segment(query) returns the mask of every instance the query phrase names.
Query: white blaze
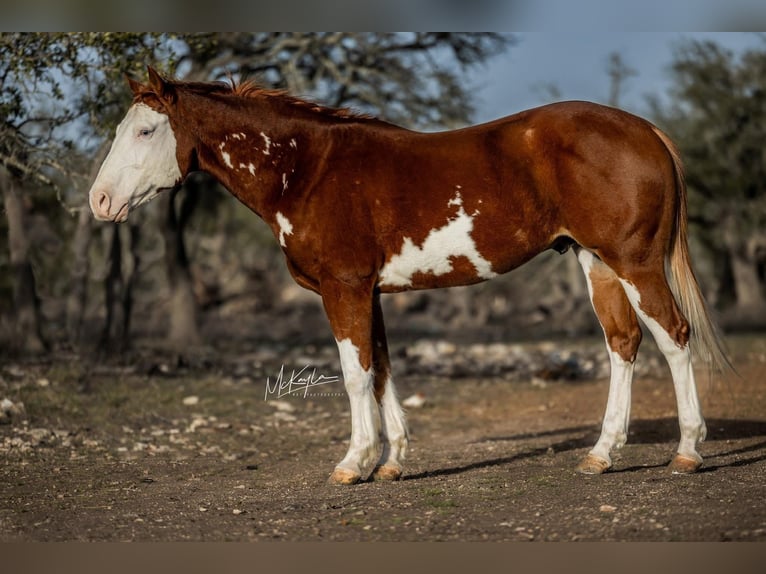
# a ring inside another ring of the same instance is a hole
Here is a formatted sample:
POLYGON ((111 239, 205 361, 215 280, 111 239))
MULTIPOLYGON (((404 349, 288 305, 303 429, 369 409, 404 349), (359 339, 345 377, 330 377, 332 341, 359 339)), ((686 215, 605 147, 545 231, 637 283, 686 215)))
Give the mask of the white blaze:
POLYGON ((104 219, 113 219, 118 213, 123 212, 122 220, 126 219, 128 211, 152 199, 160 190, 173 187, 182 177, 176 157, 176 140, 167 115, 159 113, 143 103, 133 104, 117 128, 114 141, 90 191, 90 204, 95 216, 104 219), (108 196, 110 205, 108 213, 97 205, 103 193, 108 196))
POLYGON ((452 271, 453 267, 451 258, 464 256, 471 262, 480 278, 487 279, 496 276, 491 267, 491 263, 480 254, 471 235, 473 228, 473 219, 478 212, 468 216, 463 206, 462 196, 458 190, 455 197, 449 200, 448 207, 458 206, 457 215, 440 228, 432 229, 421 246, 415 245, 411 238, 405 236, 400 253, 393 256, 380 272, 381 285, 396 286, 411 286, 413 275, 418 272, 436 275, 443 275, 452 271))

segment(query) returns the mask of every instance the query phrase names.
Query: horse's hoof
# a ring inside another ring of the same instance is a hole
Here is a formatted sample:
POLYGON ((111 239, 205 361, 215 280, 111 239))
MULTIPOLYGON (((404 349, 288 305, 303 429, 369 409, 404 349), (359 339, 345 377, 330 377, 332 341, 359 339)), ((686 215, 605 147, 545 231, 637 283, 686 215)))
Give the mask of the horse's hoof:
POLYGON ((600 457, 590 454, 589 454, 580 461, 576 468, 577 472, 584 474, 588 474, 592 475, 597 474, 602 474, 608 470, 611 466, 610 462, 600 457))
POLYGON ((353 485, 360 481, 361 475, 351 470, 339 467, 336 467, 328 479, 328 483, 334 485, 353 485))
POLYGON ((374 481, 396 481, 401 477, 402 471, 401 467, 390 465, 382 465, 377 467, 373 470, 372 477, 374 481))
POLYGON ((702 460, 695 458, 679 454, 676 454, 670 463, 668 467, 672 474, 688 474, 696 472, 702 465, 702 460))

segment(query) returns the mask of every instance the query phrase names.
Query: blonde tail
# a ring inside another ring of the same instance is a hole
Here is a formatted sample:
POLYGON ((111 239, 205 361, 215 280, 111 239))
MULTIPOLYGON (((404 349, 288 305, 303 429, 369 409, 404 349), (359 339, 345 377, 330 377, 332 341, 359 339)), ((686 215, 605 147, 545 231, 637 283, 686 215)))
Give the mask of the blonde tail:
POLYGON ((678 206, 676 211, 675 232, 672 237, 668 262, 668 278, 671 289, 684 315, 690 324, 692 335, 691 343, 693 352, 704 360, 714 369, 720 372, 735 371, 725 351, 719 331, 712 320, 707 306, 692 268, 688 244, 687 201, 687 192, 682 163, 677 149, 669 137, 658 128, 653 126, 654 131, 663 143, 672 157, 676 179, 676 187, 678 195, 678 206))

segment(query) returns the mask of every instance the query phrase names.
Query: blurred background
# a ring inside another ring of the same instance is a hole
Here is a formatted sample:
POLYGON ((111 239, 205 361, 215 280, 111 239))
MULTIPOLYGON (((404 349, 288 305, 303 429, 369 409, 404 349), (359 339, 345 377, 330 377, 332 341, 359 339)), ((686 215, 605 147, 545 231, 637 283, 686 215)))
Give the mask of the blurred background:
MULTIPOLYGON (((625 108, 658 124, 678 143, 686 165, 693 258, 704 293, 726 331, 764 329, 766 317, 766 37, 753 33, 410 33, 263 33, 187 34, 149 33, 1 33, 0 41, 0 353, 5 355, 71 352, 86 356, 127 357, 154 348, 190 355, 199 348, 250 347, 281 341, 296 346, 332 342, 319 297, 296 286, 289 276, 276 241, 267 226, 204 174, 193 174, 180 189, 163 195, 119 226, 93 221, 86 196, 117 125, 131 101, 124 73, 144 81, 147 63, 182 80, 253 79, 266 87, 277 88, 333 106, 351 107, 416 130, 452 129, 557 100, 586 99, 625 108)), ((599 335, 580 269, 573 255, 548 252, 509 274, 479 286, 385 296, 387 326, 392 335, 410 339, 428 337, 485 342, 599 335)))

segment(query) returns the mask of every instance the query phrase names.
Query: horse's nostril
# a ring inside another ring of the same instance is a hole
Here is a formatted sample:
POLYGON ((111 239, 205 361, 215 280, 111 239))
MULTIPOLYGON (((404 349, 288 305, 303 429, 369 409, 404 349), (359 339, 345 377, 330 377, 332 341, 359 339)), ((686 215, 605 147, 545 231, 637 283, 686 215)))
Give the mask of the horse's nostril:
POLYGON ((108 209, 110 205, 110 199, 107 193, 103 192, 100 192, 97 203, 99 209, 103 211, 108 209))

